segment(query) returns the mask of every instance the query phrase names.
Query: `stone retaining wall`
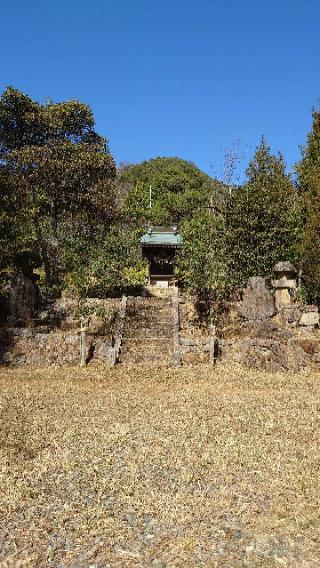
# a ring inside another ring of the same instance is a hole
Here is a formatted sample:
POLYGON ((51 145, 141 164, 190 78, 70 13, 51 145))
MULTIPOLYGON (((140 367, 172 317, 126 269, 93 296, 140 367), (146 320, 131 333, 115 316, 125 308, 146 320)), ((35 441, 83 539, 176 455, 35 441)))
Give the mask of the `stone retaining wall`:
MULTIPOLYGON (((173 293, 171 302, 173 322, 172 343, 174 366, 213 362, 217 359, 223 362, 233 362, 268 370, 297 370, 310 365, 320 367, 320 336, 318 307, 299 303, 295 277, 295 270, 290 263, 278 263, 275 268, 275 278, 272 289, 267 287, 265 279, 260 277, 250 278, 240 301, 228 304, 216 330, 208 325, 206 314, 207 306, 186 294, 173 293)), ((86 329, 86 363, 112 365, 119 361, 122 346, 123 324, 126 313, 126 299, 88 299, 84 301, 63 297, 43 309, 35 309, 35 295, 31 294, 31 309, 14 307, 12 314, 0 329, 0 364, 15 366, 31 365, 40 367, 54 365, 78 365, 80 356, 80 342, 79 331, 81 326, 86 329)), ((15 285, 23 284, 23 291, 31 289, 29 283, 16 279, 15 285)), ((11 302, 23 296, 16 291, 11 296, 11 302)), ((162 328, 158 328, 157 335, 161 338, 162 328)), ((141 325, 138 318, 134 326, 141 325)))
POLYGON ((84 302, 79 307, 79 302, 70 298, 60 298, 45 310, 38 311, 33 319, 26 321, 18 320, 14 322, 9 320, 0 330, 0 364, 15 366, 33 365, 31 366, 74 365, 79 364, 80 356, 80 320, 84 318, 87 324, 86 353, 86 362, 92 364, 103 363, 109 365, 114 364, 115 354, 115 348, 118 338, 120 320, 110 321, 120 310, 120 299, 90 299, 84 302))
MULTIPOLYGON (((320 343, 319 314, 317 306, 301 304, 297 299, 297 293, 296 284, 292 272, 288 278, 282 273, 280 277, 273 282, 273 290, 268 288, 264 278, 258 277, 250 278, 244 291, 240 302, 230 304, 219 330, 219 359, 224 362, 234 362, 243 364, 249 367, 254 367, 269 370, 298 370, 304 367, 313 365, 320 366, 320 343)), ((277 263, 284 273, 284 267, 289 271, 295 268, 289 263, 277 263)))

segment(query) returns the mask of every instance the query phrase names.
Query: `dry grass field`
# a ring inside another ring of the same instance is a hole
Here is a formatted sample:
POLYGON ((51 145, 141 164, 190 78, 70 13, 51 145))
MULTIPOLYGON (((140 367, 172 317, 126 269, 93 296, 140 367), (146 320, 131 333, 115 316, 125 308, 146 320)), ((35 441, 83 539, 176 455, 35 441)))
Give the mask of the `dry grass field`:
POLYGON ((188 567, 317 568, 320 564, 319 471, 320 465, 319 422, 320 400, 320 377, 309 372, 300 375, 272 374, 218 366, 214 369, 203 366, 191 369, 157 370, 117 368, 113 370, 67 369, 0 371, 0 566, 99 568, 138 567, 169 568, 188 567))

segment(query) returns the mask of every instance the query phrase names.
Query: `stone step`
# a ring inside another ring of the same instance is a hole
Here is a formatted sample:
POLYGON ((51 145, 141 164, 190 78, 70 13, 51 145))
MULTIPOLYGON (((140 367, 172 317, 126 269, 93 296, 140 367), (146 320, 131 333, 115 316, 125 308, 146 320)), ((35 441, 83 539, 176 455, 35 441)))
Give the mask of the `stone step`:
POLYGON ((121 351, 121 358, 137 358, 141 359, 160 358, 172 357, 173 351, 172 349, 160 350, 154 350, 150 349, 147 353, 144 349, 124 348, 121 351))
POLYGON ((133 299, 131 297, 128 301, 124 326, 124 334, 120 357, 120 361, 126 365, 139 365, 148 367, 163 366, 168 366, 172 365, 173 359, 173 322, 172 307, 170 299, 153 298, 133 299))
POLYGON ((125 318, 125 325, 131 325, 134 327, 142 327, 146 324, 157 324, 160 326, 167 324, 173 324, 173 320, 171 315, 166 317, 160 316, 162 317, 157 317, 153 315, 149 317, 142 317, 140 316, 135 318, 134 316, 133 316, 129 318, 125 318))
POLYGON ((151 366, 149 367, 155 366, 159 367, 166 366, 171 366, 173 361, 172 357, 154 357, 144 358, 138 356, 134 357, 126 357, 125 360, 120 359, 120 362, 127 366, 134 365, 151 366))
POLYGON ((160 327, 154 328, 156 327, 144 328, 134 328, 130 327, 124 329, 124 339, 134 338, 145 339, 143 338, 150 339, 154 338, 155 339, 159 338, 168 339, 172 339, 172 329, 160 327))
POLYGON ((128 337, 124 334, 124 338, 126 345, 133 345, 137 344, 141 345, 145 345, 146 347, 155 346, 160 348, 161 346, 171 344, 171 337, 128 337))
POLYGON ((172 336, 173 327, 166 324, 161 326, 157 325, 146 325, 137 327, 129 326, 124 326, 124 336, 150 337, 155 336, 153 337, 166 336, 172 336))
POLYGON ((158 305, 142 305, 137 304, 133 305, 127 305, 127 312, 149 312, 151 311, 155 312, 168 311, 171 309, 171 304, 167 304, 163 305, 164 304, 158 305))
POLYGON ((173 349, 167 348, 169 349, 143 349, 145 348, 140 349, 133 346, 129 347, 124 346, 121 350, 121 355, 132 356, 142 358, 166 357, 171 355, 173 353, 173 349))
POLYGON ((151 355, 160 354, 165 354, 173 351, 173 345, 168 343, 160 346, 155 344, 147 345, 144 343, 135 342, 137 343, 129 343, 125 342, 122 347, 121 350, 122 353, 130 353, 153 354, 151 355))
POLYGON ((128 301, 128 305, 138 305, 140 306, 145 305, 149 306, 160 305, 171 305, 171 298, 158 298, 154 297, 138 298, 130 298, 129 296, 128 301))
POLYGON ((124 319, 132 319, 137 320, 137 319, 141 320, 146 319, 168 319, 172 317, 172 311, 160 311, 158 312, 151 310, 147 312, 145 312, 139 311, 135 313, 133 312, 126 312, 126 318, 124 319))

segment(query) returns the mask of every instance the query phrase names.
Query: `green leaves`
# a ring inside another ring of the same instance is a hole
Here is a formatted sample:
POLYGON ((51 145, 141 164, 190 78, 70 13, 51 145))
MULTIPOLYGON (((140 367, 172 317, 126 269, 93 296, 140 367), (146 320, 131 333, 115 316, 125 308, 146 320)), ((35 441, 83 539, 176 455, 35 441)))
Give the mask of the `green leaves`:
POLYGON ((220 201, 222 192, 222 183, 220 185, 198 169, 194 164, 178 158, 156 158, 137 165, 127 166, 119 171, 118 184, 125 192, 125 201, 124 205, 128 216, 137 223, 168 224, 180 222, 192 216, 195 211, 208 207, 210 202, 220 201), (149 207, 149 198, 150 186, 152 193, 152 208, 149 207))
POLYGON ((320 112, 314 109, 312 130, 308 136, 306 147, 303 149, 302 158, 296 168, 298 176, 298 185, 303 206, 304 218, 304 226, 302 235, 301 254, 301 265, 304 285, 306 286, 309 301, 320 302, 320 112))
POLYGON ((278 260, 291 260, 296 263, 296 254, 299 231, 299 207, 298 196, 289 176, 285 171, 285 164, 282 156, 272 156, 265 139, 262 139, 248 168, 246 183, 232 192, 227 211, 227 222, 229 245, 229 264, 230 278, 233 285, 242 286, 249 277, 255 275, 260 275, 271 278, 273 266, 278 260))
POLYGON ((33 224, 37 240, 36 247, 40 252, 45 267, 48 284, 56 284, 61 278, 63 271, 64 244, 68 233, 78 232, 80 227, 84 234, 92 234, 95 224, 103 219, 107 221, 114 217, 117 204, 113 191, 113 181, 116 175, 116 167, 105 140, 94 131, 94 121, 91 109, 86 105, 75 100, 58 103, 39 104, 17 90, 9 87, 0 98, 0 152, 10 177, 10 183, 17 194, 24 193, 26 197, 23 206, 33 224))
POLYGON ((200 296, 208 296, 213 300, 217 300, 223 296, 227 281, 227 263, 226 252, 225 229, 223 219, 213 215, 208 211, 204 210, 195 213, 192 219, 185 221, 182 226, 183 246, 177 257, 176 266, 177 273, 187 287, 200 296))
POLYGON ((145 284, 147 272, 146 262, 142 259, 139 238, 139 233, 119 224, 109 227, 105 226, 103 233, 100 235, 98 247, 93 246, 84 239, 80 238, 69 241, 67 262, 68 274, 66 285, 74 292, 83 297, 89 296, 102 297, 120 293, 129 288, 140 288, 145 284))

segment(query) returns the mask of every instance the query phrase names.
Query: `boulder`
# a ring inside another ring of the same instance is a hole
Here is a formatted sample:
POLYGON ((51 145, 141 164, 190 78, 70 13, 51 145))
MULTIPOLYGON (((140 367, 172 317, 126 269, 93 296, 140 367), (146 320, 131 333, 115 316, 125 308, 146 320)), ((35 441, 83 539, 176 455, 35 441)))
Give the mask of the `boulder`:
POLYGON ((275 301, 272 293, 266 286, 265 278, 261 277, 251 277, 248 281, 247 287, 244 289, 242 301, 239 306, 239 311, 243 318, 250 321, 259 321, 268 319, 277 313, 276 312, 275 301))
POLYGON ((280 342, 275 342, 271 349, 272 353, 272 361, 278 365, 280 369, 286 370, 297 371, 301 369, 307 365, 308 359, 306 352, 303 350, 296 339, 284 343, 280 342))
POLYGON ((252 338, 267 339, 287 340, 294 336, 291 330, 280 326, 275 322, 274 318, 269 320, 245 322, 242 327, 240 332, 242 336, 248 335, 252 338))
POLYGON ((306 366, 309 356, 299 344, 296 340, 291 338, 286 340, 275 338, 248 337, 235 339, 219 341, 219 358, 224 362, 239 363, 251 368, 263 369, 269 371, 296 371, 306 366))
POLYGON ((313 355, 317 353, 320 353, 320 339, 306 338, 299 338, 298 341, 299 346, 308 354, 313 355))
POLYGON ((106 337, 94 337, 94 352, 92 362, 102 362, 111 365, 114 357, 114 348, 111 343, 110 339, 106 337))
POLYGON ((319 317, 318 308, 315 306, 306 306, 306 307, 300 318, 299 323, 299 325, 309 327, 319 325, 319 317))

